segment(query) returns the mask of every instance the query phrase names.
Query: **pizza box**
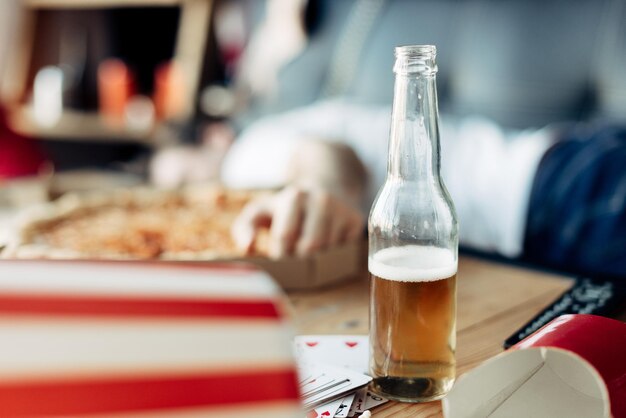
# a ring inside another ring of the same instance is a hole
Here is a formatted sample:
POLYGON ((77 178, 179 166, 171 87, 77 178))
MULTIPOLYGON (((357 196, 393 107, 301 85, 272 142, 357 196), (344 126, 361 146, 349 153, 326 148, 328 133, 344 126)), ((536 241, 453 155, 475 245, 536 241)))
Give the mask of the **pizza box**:
POLYGON ((263 257, 254 257, 235 259, 231 261, 241 261, 253 263, 267 272, 284 290, 303 290, 317 288, 329 285, 352 278, 364 272, 366 268, 366 241, 357 241, 336 246, 307 257, 290 257, 279 259, 274 259, 263 257))
POLYGON ((507 351, 487 361, 475 369, 461 376, 443 402, 443 410, 445 418, 520 418, 524 417, 553 418, 626 418, 626 324, 619 321, 598 316, 577 314, 560 316, 507 351))
POLYGON ((42 261, 0 260, 0 342, 0 416, 5 417, 56 417, 115 416, 134 417, 195 416, 223 418, 273 417, 290 418, 302 415, 296 368, 291 347, 292 329, 285 315, 284 296, 276 284, 260 269, 247 265, 225 264, 195 265, 161 262, 136 262, 42 261))

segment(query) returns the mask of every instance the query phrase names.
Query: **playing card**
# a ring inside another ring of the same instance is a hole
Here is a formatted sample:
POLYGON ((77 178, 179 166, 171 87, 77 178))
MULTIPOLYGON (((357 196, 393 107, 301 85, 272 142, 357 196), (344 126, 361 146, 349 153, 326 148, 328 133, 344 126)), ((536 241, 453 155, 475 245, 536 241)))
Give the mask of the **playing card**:
POLYGON ((361 373, 367 373, 369 359, 368 336, 364 335, 304 335, 295 337, 294 345, 295 355, 297 359, 306 362, 327 364, 339 367, 345 367, 361 373))
POLYGON ((318 374, 314 374, 300 382, 300 387, 302 396, 306 397, 314 395, 320 392, 329 387, 335 386, 339 383, 335 377, 322 373, 318 374))
POLYGON ((354 417, 357 412, 365 411, 364 406, 367 393, 367 388, 363 388, 356 391, 354 400, 349 410, 348 417, 354 417))
POLYGON ((368 410, 374 407, 384 403, 388 402, 388 399, 384 398, 369 391, 367 391, 365 403, 364 410, 368 410))
POLYGON ((349 392, 354 389, 351 386, 349 381, 343 381, 323 392, 318 393, 305 399, 305 408, 314 407, 318 405, 326 403, 335 400, 339 400, 349 392))
POLYGON ((303 405, 305 409, 311 409, 328 402, 342 398, 351 392, 366 385, 371 381, 371 377, 348 369, 310 363, 300 363, 298 368, 300 387, 303 400, 303 405))
POLYGON ((340 405, 336 412, 335 413, 334 417, 337 418, 343 418, 348 417, 348 414, 355 397, 355 396, 354 392, 353 394, 346 396, 341 400, 340 405))
POLYGON ((384 403, 388 402, 388 400, 370 392, 365 387, 356 391, 354 401, 351 406, 348 417, 354 417, 357 413, 361 413, 367 410, 384 403))
POLYGON ((330 418, 334 417, 337 411, 340 407, 343 399, 339 399, 332 402, 321 405, 310 411, 306 414, 306 418, 330 418))

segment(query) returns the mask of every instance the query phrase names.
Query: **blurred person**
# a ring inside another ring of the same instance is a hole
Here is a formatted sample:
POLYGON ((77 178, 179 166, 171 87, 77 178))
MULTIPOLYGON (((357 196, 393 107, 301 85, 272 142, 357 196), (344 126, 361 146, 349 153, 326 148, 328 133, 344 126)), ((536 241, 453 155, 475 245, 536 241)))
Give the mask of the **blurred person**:
POLYGON ((0 102, 0 188, 4 181, 20 177, 33 176, 40 174, 43 170, 48 168, 47 161, 43 152, 32 138, 28 138, 15 132, 9 125, 7 113, 0 102))
POLYGON ((9 125, 9 113, 5 101, 13 99, 11 89, 11 74, 8 69, 11 50, 17 42, 18 29, 21 22, 21 16, 22 6, 18 0, 5 0, 0 3, 0 187, 2 182, 13 178, 38 175, 46 166, 46 158, 40 147, 31 139, 17 133, 9 125))
POLYGON ((462 246, 535 262, 545 266, 576 272, 626 274, 625 209, 626 189, 624 129, 626 106, 620 92, 626 91, 626 80, 621 69, 625 62, 626 6, 622 0, 577 1, 577 7, 564 9, 556 0, 541 4, 518 1, 504 4, 489 0, 456 2, 362 0, 353 2, 309 1, 307 7, 316 6, 319 15, 300 54, 283 65, 274 84, 273 94, 258 98, 249 109, 233 121, 240 134, 222 164, 222 180, 230 187, 286 187, 272 199, 255 202, 245 209, 234 228, 234 236, 243 248, 251 245, 257 226, 271 226, 272 255, 305 254, 347 239, 355 239, 364 228, 367 210, 385 175, 392 83, 391 60, 394 45, 425 43, 438 45, 438 83, 441 118, 442 172, 459 213, 462 246), (575 21, 581 24, 567 26, 564 21, 575 21))
POLYGON ((232 131, 226 124, 214 123, 204 127, 201 134, 200 146, 186 145, 165 148, 156 154, 149 163, 150 181, 160 187, 167 188, 176 188, 188 184, 206 181, 213 181, 219 178, 222 161, 232 143, 234 135, 232 131))
MULTIPOLYGON (((464 247, 513 259, 521 257, 544 266, 580 273, 625 275, 626 268, 626 127, 586 124, 553 124, 540 129, 503 129, 489 119, 477 116, 458 118, 443 115, 440 126, 442 175, 455 204, 460 222, 460 239, 464 247)), ((246 208, 235 224, 234 237, 242 248, 250 247, 258 227, 272 224, 273 254, 279 256, 294 253, 303 255, 346 239, 357 238, 364 229, 369 207, 385 178, 391 108, 365 105, 338 100, 326 102, 263 119, 244 130, 227 155, 222 167, 222 179, 227 186, 235 188, 276 188, 289 185, 271 200, 254 202, 246 208)))
POLYGON ((44 167, 46 160, 40 148, 30 139, 16 133, 9 125, 9 114, 3 102, 8 99, 5 85, 10 85, 11 80, 7 79, 11 75, 8 69, 8 65, 11 49, 15 44, 21 15, 21 6, 18 0, 7 0, 0 2, 0 183, 12 178, 35 175, 44 167))

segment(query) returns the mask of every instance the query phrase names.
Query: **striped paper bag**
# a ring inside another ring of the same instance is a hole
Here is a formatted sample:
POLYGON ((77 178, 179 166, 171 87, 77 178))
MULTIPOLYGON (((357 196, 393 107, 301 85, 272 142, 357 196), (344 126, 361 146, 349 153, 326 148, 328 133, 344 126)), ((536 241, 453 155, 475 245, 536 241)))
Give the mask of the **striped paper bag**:
POLYGON ((228 265, 191 265, 167 263, 2 261, 0 265, 0 417, 114 416, 119 417, 230 417, 300 417, 296 371, 290 350, 290 330, 281 312, 280 291, 264 272, 248 267, 228 265))

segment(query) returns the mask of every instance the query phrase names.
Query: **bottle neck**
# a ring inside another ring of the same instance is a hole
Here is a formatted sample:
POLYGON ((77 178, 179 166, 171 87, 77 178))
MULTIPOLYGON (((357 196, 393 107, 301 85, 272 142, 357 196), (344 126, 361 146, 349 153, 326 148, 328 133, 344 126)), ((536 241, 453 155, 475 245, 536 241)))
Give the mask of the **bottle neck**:
POLYGON ((422 181, 439 178, 440 165, 438 117, 435 73, 408 73, 398 72, 395 81, 394 96, 391 125, 389 158, 388 165, 388 178, 403 181, 422 181))

